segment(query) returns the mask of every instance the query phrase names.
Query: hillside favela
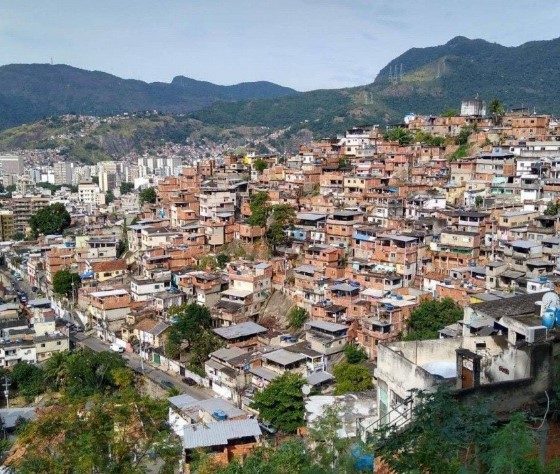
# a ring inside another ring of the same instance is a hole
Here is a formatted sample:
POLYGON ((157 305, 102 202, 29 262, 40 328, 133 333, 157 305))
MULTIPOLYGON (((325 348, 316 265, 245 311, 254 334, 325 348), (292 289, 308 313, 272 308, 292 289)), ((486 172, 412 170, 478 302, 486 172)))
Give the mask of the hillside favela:
POLYGON ((556 38, 560 8, 552 2, 400 2, 302 2, 98 2, 6 2, 0 14, 0 108, 0 473, 52 473, 335 474, 340 473, 551 474, 560 472, 560 118, 560 38, 556 38))

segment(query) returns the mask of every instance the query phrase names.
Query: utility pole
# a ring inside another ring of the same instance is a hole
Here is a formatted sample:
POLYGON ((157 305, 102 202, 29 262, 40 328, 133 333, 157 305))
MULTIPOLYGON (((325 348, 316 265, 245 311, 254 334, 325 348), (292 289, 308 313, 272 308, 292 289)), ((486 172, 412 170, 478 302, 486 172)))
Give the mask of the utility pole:
POLYGON ((4 379, 4 393, 6 400, 6 407, 9 408, 9 386, 11 382, 7 376, 5 376, 4 379))

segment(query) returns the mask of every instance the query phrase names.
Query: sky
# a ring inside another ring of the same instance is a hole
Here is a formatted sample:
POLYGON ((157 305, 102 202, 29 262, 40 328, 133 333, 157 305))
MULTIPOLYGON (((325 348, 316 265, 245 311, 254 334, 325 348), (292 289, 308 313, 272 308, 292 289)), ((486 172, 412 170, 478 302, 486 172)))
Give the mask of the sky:
POLYGON ((559 36, 560 3, 556 0, 279 0, 0 0, 0 64, 22 63, 62 63, 87 69, 104 71, 126 78, 168 82, 177 74, 221 84, 232 84, 245 81, 267 80, 300 90, 347 87, 370 83, 385 64, 410 48, 443 44, 456 35, 483 39, 509 46, 516 46, 527 41, 549 39, 559 36))

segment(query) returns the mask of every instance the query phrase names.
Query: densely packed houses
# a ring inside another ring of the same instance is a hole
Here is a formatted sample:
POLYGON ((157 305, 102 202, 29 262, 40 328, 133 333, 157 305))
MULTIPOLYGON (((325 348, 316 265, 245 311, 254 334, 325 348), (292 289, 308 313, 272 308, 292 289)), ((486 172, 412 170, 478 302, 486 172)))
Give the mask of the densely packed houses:
MULTIPOLYGON (((210 308, 214 333, 224 344, 204 362, 205 382, 217 395, 247 409, 253 394, 287 371, 302 374, 310 386, 321 389, 332 384, 332 367, 342 359, 345 347, 352 342, 364 350, 375 369, 381 391, 378 416, 387 416, 387 403, 402 404, 408 389, 431 386, 441 374, 429 364, 445 360, 444 369, 454 365, 456 353, 467 359, 483 344, 498 352, 493 336, 497 327, 509 329, 509 339, 534 337, 531 323, 500 314, 493 306, 555 289, 560 271, 560 137, 555 119, 518 110, 499 117, 486 117, 477 101, 464 102, 461 116, 408 116, 400 127, 384 130, 377 126, 355 127, 340 136, 304 144, 292 156, 262 155, 250 152, 179 166, 177 161, 142 160, 142 174, 133 181, 135 188, 155 187, 155 200, 140 203, 137 193, 120 193, 126 167, 105 165, 98 169, 101 185, 86 179, 74 190, 64 187, 49 195, 21 177, 11 198, 3 199, 2 232, 27 232, 30 215, 51 202, 62 202, 72 215, 72 232, 11 244, 5 258, 39 291, 52 296, 53 275, 65 268, 80 274, 81 283, 72 296, 74 313, 94 335, 163 365, 165 341, 174 320, 169 309, 191 301, 210 308), (469 313, 471 307, 488 307, 488 316, 481 322, 469 317, 440 331, 440 340, 422 343, 414 360, 407 342, 401 341, 411 314, 423 301, 450 297, 469 313), (298 306, 308 315, 299 327, 289 326, 288 315, 298 306), (405 377, 419 365, 430 375, 420 380, 405 377), (407 370, 394 377, 396 365, 407 370), (160 165, 166 173, 154 172, 160 165)), ((490 376, 484 371, 481 383, 508 379, 503 371, 490 376)), ((177 399, 177 408, 194 400, 177 399)), ((41 313, 32 317, 37 321, 50 315, 41 313)), ((16 313, 12 324, 20 324, 16 313)))

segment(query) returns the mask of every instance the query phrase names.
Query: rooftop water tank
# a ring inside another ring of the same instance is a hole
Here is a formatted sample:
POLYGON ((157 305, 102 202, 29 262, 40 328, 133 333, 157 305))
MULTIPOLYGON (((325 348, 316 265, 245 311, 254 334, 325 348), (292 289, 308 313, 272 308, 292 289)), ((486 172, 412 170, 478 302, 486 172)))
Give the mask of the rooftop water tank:
POLYGON ((214 419, 215 419, 218 421, 223 421, 227 420, 228 417, 226 413, 222 410, 215 410, 212 415, 214 419))
POLYGON ((549 308, 544 311, 544 312, 542 316, 542 323, 547 329, 551 329, 554 327, 556 320, 556 308, 549 308))

